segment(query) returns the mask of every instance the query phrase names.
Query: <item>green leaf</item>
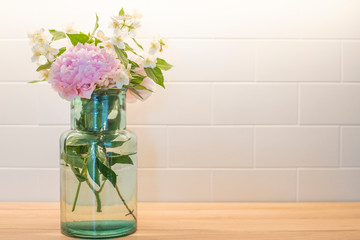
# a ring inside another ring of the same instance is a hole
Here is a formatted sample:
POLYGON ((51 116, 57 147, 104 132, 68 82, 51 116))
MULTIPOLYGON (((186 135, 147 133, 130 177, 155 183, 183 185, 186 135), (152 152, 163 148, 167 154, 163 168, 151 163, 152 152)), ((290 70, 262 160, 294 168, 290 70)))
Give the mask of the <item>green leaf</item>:
POLYGON ((39 66, 36 70, 37 71, 46 70, 44 69, 49 69, 51 67, 52 63, 53 62, 46 62, 48 63, 39 66))
POLYGON ((72 44, 75 46, 80 42, 80 43, 85 44, 88 40, 89 42, 89 35, 83 33, 75 34, 66 33, 66 34, 69 38, 72 44))
POLYGON ((136 62, 129 60, 129 62, 131 65, 131 69, 134 69, 139 67, 139 66, 136 62))
POLYGON ((152 92, 153 92, 153 91, 144 86, 143 85, 130 83, 130 84, 125 86, 129 89, 144 90, 146 90, 152 92))
POLYGON ((153 68, 144 68, 145 72, 146 72, 147 76, 154 80, 154 82, 163 87, 164 88, 165 88, 164 83, 164 78, 161 69, 157 67, 153 68))
POLYGON ((46 79, 42 79, 44 80, 36 80, 28 82, 29 83, 36 83, 46 81, 46 79))
POLYGON ((100 186, 99 171, 97 161, 96 154, 94 150, 94 145, 91 149, 89 158, 87 160, 87 166, 88 172, 92 180, 99 186, 100 186))
POLYGON ((143 82, 142 81, 147 77, 142 75, 141 75, 134 72, 131 72, 132 79, 131 77, 131 82, 135 84, 139 84, 143 82))
POLYGON ((157 59, 156 66, 162 70, 166 71, 171 69, 173 66, 165 61, 164 59, 158 58, 157 59))
POLYGON ((62 55, 66 50, 66 47, 63 47, 59 49, 59 53, 56 55, 58 56, 62 55))
POLYGON ((143 99, 143 98, 136 89, 132 88, 129 88, 129 92, 130 91, 140 98, 142 101, 143 99))
POLYGON ((87 156, 89 151, 88 150, 88 145, 71 145, 67 144, 66 148, 66 152, 73 152, 73 153, 78 155, 79 156, 87 156))
POLYGON ((102 175, 106 177, 112 184, 115 188, 116 185, 116 182, 117 176, 113 170, 104 164, 102 162, 98 160, 97 162, 98 168, 102 175))
POLYGON ((64 154, 63 158, 65 162, 74 167, 82 168, 85 164, 84 160, 82 156, 77 154, 73 152, 64 152, 64 154))
POLYGON ((127 67, 127 66, 129 63, 126 52, 125 53, 124 49, 120 49, 116 46, 114 44, 114 48, 117 55, 120 60, 125 67, 127 67))
POLYGON ((96 155, 98 159, 99 160, 103 163, 106 163, 106 155, 101 146, 98 145, 96 148, 96 155))
POLYGON ((138 55, 135 51, 128 43, 124 42, 125 48, 124 50, 127 51, 129 51, 136 55, 138 55))
POLYGON ((132 39, 137 46, 141 49, 143 50, 143 47, 134 39, 136 38, 132 38, 132 39))
POLYGON ((96 22, 94 28, 94 29, 91 35, 94 35, 99 26, 98 21, 99 23, 99 19, 97 13, 96 16, 96 22))
POLYGON ((73 145, 77 146, 82 145, 89 145, 93 142, 92 141, 96 139, 95 137, 87 138, 80 138, 76 137, 72 137, 67 140, 67 145, 73 145))
POLYGON ((66 38, 66 34, 64 32, 53 30, 55 29, 51 29, 50 31, 49 29, 50 34, 53 36, 51 40, 52 41, 54 41, 66 38))
POLYGON ((102 41, 95 37, 95 46, 96 46, 100 43, 102 43, 102 41))
POLYGON ((153 91, 142 85, 134 85, 133 88, 139 90, 144 90, 148 91, 153 92, 153 91))
POLYGON ((79 182, 83 182, 87 180, 87 178, 80 173, 79 169, 75 168, 71 166, 71 169, 75 175, 79 182))
POLYGON ((113 166, 115 164, 129 164, 133 165, 133 162, 131 158, 130 159, 130 155, 114 155, 109 157, 109 162, 110 166, 113 166))
MULTIPOLYGON (((105 143, 106 147, 111 148, 116 148, 121 146, 126 142, 128 141, 111 141, 113 142, 105 143)), ((111 149, 107 150, 110 151, 111 151, 111 149)))
POLYGON ((119 12, 119 16, 124 16, 125 14, 123 7, 119 12))

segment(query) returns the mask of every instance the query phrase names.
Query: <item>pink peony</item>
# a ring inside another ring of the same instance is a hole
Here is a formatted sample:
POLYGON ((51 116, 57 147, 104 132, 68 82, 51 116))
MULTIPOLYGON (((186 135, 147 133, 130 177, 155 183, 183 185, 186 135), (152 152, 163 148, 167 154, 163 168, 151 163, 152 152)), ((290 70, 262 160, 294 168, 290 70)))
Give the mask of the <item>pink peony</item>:
POLYGON ((55 90, 56 89, 61 97, 67 100, 72 100, 78 96, 89 99, 96 86, 104 86, 113 80, 119 73, 120 62, 115 56, 96 46, 89 44, 84 45, 79 43, 76 47, 71 47, 56 60, 51 67, 51 74, 49 80, 55 90))
MULTIPOLYGON (((136 102, 138 100, 145 100, 151 96, 152 92, 145 90, 137 90, 137 91, 140 95, 143 98, 141 99, 135 94, 128 90, 127 92, 126 99, 127 102, 132 103, 136 102)), ((156 87, 156 86, 153 80, 146 76, 140 85, 144 86, 148 89, 152 91, 154 91, 156 87)), ((134 58, 136 59, 131 59, 139 65, 139 68, 134 69, 134 73, 135 72, 138 74, 145 76, 146 74, 142 64, 142 59, 138 57, 134 58)))

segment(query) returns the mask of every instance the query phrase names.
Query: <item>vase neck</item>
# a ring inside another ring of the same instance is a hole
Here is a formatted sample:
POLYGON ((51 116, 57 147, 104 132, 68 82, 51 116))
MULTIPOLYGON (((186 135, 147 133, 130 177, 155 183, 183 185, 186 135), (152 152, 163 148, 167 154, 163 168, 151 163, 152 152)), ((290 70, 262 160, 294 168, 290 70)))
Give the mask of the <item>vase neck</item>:
POLYGON ((71 102, 71 128, 76 130, 87 131, 111 131, 122 130, 126 128, 126 103, 125 105, 126 90, 124 89, 121 90, 117 89, 108 89, 104 90, 97 90, 93 92, 90 99, 80 98, 79 97, 75 99, 71 102))

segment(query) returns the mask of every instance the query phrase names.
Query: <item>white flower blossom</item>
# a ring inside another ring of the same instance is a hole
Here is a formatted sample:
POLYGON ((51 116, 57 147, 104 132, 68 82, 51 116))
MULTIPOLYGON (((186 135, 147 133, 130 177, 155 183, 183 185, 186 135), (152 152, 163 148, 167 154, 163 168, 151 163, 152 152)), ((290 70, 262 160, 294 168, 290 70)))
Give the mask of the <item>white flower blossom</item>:
POLYGON ((156 60, 155 56, 149 55, 147 56, 145 56, 143 62, 143 66, 146 68, 155 68, 156 66, 156 60))
POLYGON ((79 33, 78 32, 75 28, 74 25, 76 24, 72 23, 70 23, 66 25, 64 29, 65 31, 65 32, 73 34, 75 33, 79 33))
POLYGON ((130 81, 129 80, 129 76, 127 72, 125 71, 121 71, 119 75, 115 77, 115 80, 114 78, 116 85, 116 86, 119 90, 120 89, 125 85, 128 85, 130 81))
POLYGON ((109 40, 109 36, 108 38, 102 30, 98 30, 96 36, 99 40, 104 41, 105 41, 109 40))
POLYGON ((55 56, 59 53, 59 50, 52 47, 48 44, 44 44, 44 47, 43 45, 45 52, 44 54, 46 58, 47 59, 51 62, 55 60, 55 56))
POLYGON ((77 97, 73 100, 73 109, 72 109, 75 119, 79 120, 81 116, 82 108, 82 102, 79 96, 77 97))
POLYGON ((39 71, 40 77, 40 79, 49 79, 50 75, 50 71, 45 69, 46 70, 43 70, 39 71))
POLYGON ((150 43, 149 54, 153 54, 152 55, 158 52, 159 51, 161 46, 160 45, 159 41, 151 41, 150 43))
POLYGON ((113 44, 111 40, 105 40, 107 41, 103 41, 103 42, 98 44, 98 46, 102 46, 106 49, 105 50, 109 51, 113 51, 113 44))
POLYGON ((40 44, 45 42, 46 40, 45 36, 44 35, 45 29, 41 28, 42 29, 37 30, 33 33, 28 33, 28 37, 34 45, 35 44, 40 44))
POLYGON ((162 52, 164 48, 167 48, 168 46, 168 40, 164 38, 160 38, 159 40, 160 46, 160 50, 158 51, 162 52))
POLYGON ((38 44, 37 44, 32 47, 33 54, 32 59, 31 57, 32 62, 38 62, 40 58, 40 56, 44 55, 45 54, 45 50, 42 45, 38 44))
POLYGON ((111 27, 114 31, 114 34, 118 34, 121 31, 122 25, 116 17, 111 17, 111 21, 112 20, 110 24, 110 29, 111 27))
POLYGON ((125 47, 125 45, 124 40, 125 36, 124 34, 120 32, 119 34, 115 35, 112 39, 112 43, 116 46, 121 49, 124 49, 125 47))
POLYGON ((134 8, 133 14, 134 15, 132 15, 134 19, 141 19, 142 18, 142 14, 140 13, 135 9, 134 8))

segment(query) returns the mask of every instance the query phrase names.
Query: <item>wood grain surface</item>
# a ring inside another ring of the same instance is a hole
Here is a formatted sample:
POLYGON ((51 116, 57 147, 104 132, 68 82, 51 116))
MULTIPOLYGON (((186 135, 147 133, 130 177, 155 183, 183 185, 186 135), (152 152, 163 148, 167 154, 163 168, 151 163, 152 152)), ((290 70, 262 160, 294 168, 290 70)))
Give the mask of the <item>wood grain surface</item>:
MULTIPOLYGON (((360 203, 355 202, 347 203, 138 203, 138 230, 135 234, 118 239, 131 240, 181 240, 190 239, 225 240, 229 239, 234 240, 246 239, 257 240, 300 239, 323 240, 360 240, 360 203)), ((59 203, 8 203, 2 202, 0 206, 0 240, 59 240, 73 239, 61 235, 59 227, 59 203)))

